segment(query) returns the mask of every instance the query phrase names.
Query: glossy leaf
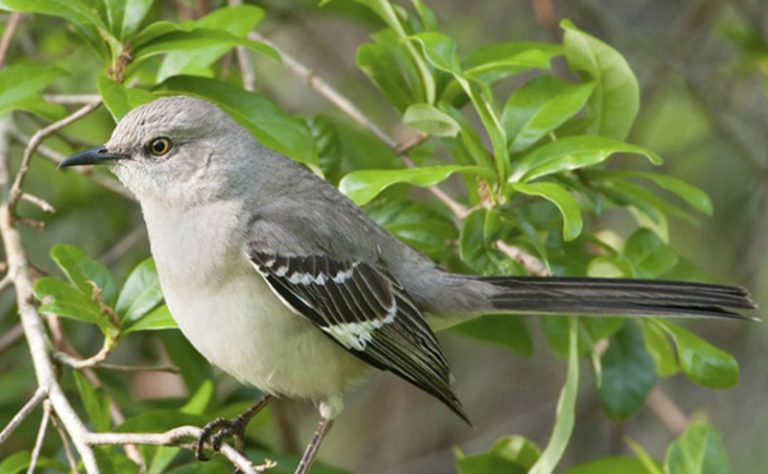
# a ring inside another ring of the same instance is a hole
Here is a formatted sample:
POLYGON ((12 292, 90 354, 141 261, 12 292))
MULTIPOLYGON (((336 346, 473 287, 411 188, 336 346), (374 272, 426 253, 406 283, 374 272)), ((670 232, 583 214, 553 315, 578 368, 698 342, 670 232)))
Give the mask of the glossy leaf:
POLYGON ((385 189, 395 184, 406 183, 420 187, 428 187, 440 183, 456 172, 482 176, 487 178, 492 177, 492 173, 486 168, 474 166, 442 165, 414 168, 387 170, 359 170, 351 172, 342 179, 339 185, 339 189, 357 204, 362 205, 369 202, 385 189))
POLYGON ((63 69, 48 65, 21 64, 19 65, 5 66, 0 71, 0 114, 4 114, 13 110, 20 109, 34 112, 40 108, 42 100, 39 95, 48 85, 65 74, 63 69))
POLYGON ((423 203, 397 198, 399 199, 378 199, 365 206, 364 210, 375 222, 399 239, 414 248, 430 256, 438 257, 445 254, 448 249, 448 241, 455 240, 458 236, 458 231, 452 219, 423 203))
POLYGON ((103 21, 96 12, 88 3, 81 0, 0 0, 0 9, 30 13, 36 13, 63 18, 72 23, 79 24, 92 25, 106 31, 106 26, 103 21))
POLYGON ((734 386, 738 383, 739 369, 737 362, 731 355, 717 348, 690 332, 671 322, 662 320, 653 320, 656 324, 660 325, 672 338, 676 346, 680 365, 683 371, 690 379, 699 384, 713 389, 726 389, 734 386))
POLYGON ((595 83, 595 89, 587 105, 588 133, 601 135, 622 141, 627 135, 639 111, 639 87, 633 72, 622 55, 617 51, 596 38, 580 30, 568 20, 563 20, 560 25, 565 31, 563 41, 564 53, 570 69, 583 74, 595 83))
POLYGON ((627 456, 609 456, 577 465, 566 470, 562 474, 612 474, 616 473, 627 474, 648 474, 646 467, 639 459, 627 456))
POLYGON ((646 349, 654 361, 658 376, 663 377, 674 375, 680 371, 676 353, 671 340, 667 334, 659 326, 648 321, 643 321, 642 326, 643 336, 646 349))
POLYGON ((459 333, 482 342, 505 348, 522 355, 529 356, 533 354, 533 341, 529 329, 520 316, 509 314, 488 314, 459 325, 454 330, 459 333))
POLYGON ((242 125, 249 129, 264 145, 303 163, 314 164, 318 161, 314 140, 305 126, 297 120, 293 119, 268 99, 260 95, 221 81, 206 78, 189 76, 177 76, 168 79, 159 86, 164 92, 189 94, 210 100, 220 106, 242 125))
POLYGON ((530 470, 529 474, 551 474, 561 459, 573 431, 575 420, 576 399, 578 394, 579 364, 578 345, 578 318, 570 318, 568 362, 566 380, 558 400, 555 423, 550 440, 537 461, 530 470))
POLYGON ((422 48, 427 61, 434 67, 442 71, 452 73, 461 73, 461 66, 459 60, 457 44, 453 39, 446 35, 436 32, 425 32, 411 36, 412 39, 419 43, 422 48))
POLYGON ((418 66, 413 60, 407 47, 393 34, 385 35, 391 31, 386 31, 373 36, 377 43, 361 45, 357 50, 356 59, 357 67, 362 70, 383 93, 391 104, 400 111, 404 111, 410 104, 427 101, 427 97, 423 87, 418 66))
POLYGON ((569 190, 554 182, 537 182, 535 183, 511 183, 506 186, 511 189, 527 195, 532 195, 541 197, 551 202, 559 209, 563 219, 563 238, 568 241, 576 239, 581 233, 583 226, 579 204, 569 190))
POLYGON ((271 47, 263 43, 239 37, 226 31, 212 28, 195 28, 189 31, 181 30, 169 31, 150 40, 135 48, 132 59, 137 62, 156 55, 177 51, 183 51, 187 52, 217 46, 225 45, 229 47, 243 46, 280 62, 279 54, 271 47))
POLYGON ((342 159, 342 148, 341 141, 336 128, 332 121, 321 115, 317 115, 310 117, 306 117, 302 120, 316 143, 318 165, 325 179, 333 184, 337 184, 340 178, 342 159))
POLYGON ((123 28, 122 26, 123 37, 128 37, 137 31, 153 4, 155 0, 126 0, 124 15, 123 13, 123 28))
POLYGON ((488 235, 487 230, 492 227, 488 225, 489 218, 494 216, 485 209, 479 209, 472 212, 465 220, 460 232, 459 243, 460 257, 466 263, 477 273, 483 275, 522 275, 526 272, 517 262, 503 254, 496 248, 496 240, 500 239, 502 235, 488 235))
POLYGON ((73 375, 84 407, 96 431, 109 431, 110 425, 109 403, 107 395, 103 388, 99 387, 95 387, 82 375, 77 371, 73 371, 73 375))
POLYGON ((481 47, 468 54, 462 61, 462 67, 466 75, 491 83, 515 73, 533 69, 549 70, 551 60, 562 53, 562 46, 546 43, 524 42, 507 42, 487 45, 481 47))
POLYGON ((723 443, 721 434, 706 421, 695 421, 689 425, 684 434, 672 443, 668 448, 664 465, 665 473, 672 474, 727 474, 731 472, 730 462, 723 443))
POLYGON ((106 316, 102 315, 97 303, 77 289, 60 280, 50 277, 42 277, 35 282, 34 289, 35 298, 44 303, 40 306, 40 311, 52 313, 60 316, 98 325, 104 329, 111 327, 107 320, 106 316))
POLYGON ((105 105, 117 123, 131 110, 138 106, 151 101, 157 97, 142 89, 129 88, 102 75, 98 81, 98 88, 105 105))
POLYGON ((505 106, 501 117, 502 123, 509 139, 509 150, 514 153, 524 150, 534 144, 564 123, 581 110, 594 90, 594 83, 578 84, 572 84, 555 78, 551 76, 540 76, 512 92, 505 106))
POLYGON ((603 410, 614 420, 623 421, 629 418, 644 406, 648 395, 656 382, 656 374, 653 360, 645 348, 642 333, 637 325, 631 322, 623 325, 621 329, 610 338, 608 348, 601 357, 602 381, 598 389, 598 397, 603 410))
MULTIPOLYGON (((170 52, 164 57, 157 75, 157 81, 159 82, 169 77, 182 74, 212 76, 214 72, 208 68, 231 48, 231 44, 216 44, 200 49, 182 49, 170 52)), ((242 38, 256 26, 264 18, 264 10, 258 7, 250 5, 240 5, 231 7, 217 9, 196 22, 197 28, 226 31, 234 36, 242 38)))
POLYGON ((465 455, 456 449, 456 466, 458 474, 488 474, 495 473, 516 474, 525 474, 534 464, 541 454, 539 447, 531 441, 521 436, 512 435, 499 438, 487 452, 469 455, 465 455))
POLYGON ((159 304, 162 299, 162 294, 158 276, 153 259, 148 258, 135 267, 127 279, 120 292, 115 308, 116 311, 120 316, 123 322, 130 322, 138 319, 159 304))
POLYGON ((645 157, 653 164, 660 164, 663 160, 654 152, 642 147, 599 136, 577 135, 562 138, 544 145, 525 155, 514 163, 509 182, 529 181, 555 173, 593 166, 603 162, 616 153, 638 154, 645 157))
POLYGON ((174 329, 178 327, 169 310, 166 305, 162 305, 136 320, 136 321, 130 324, 126 325, 122 331, 123 334, 128 334, 133 332, 144 331, 170 329, 174 329))
POLYGON ((426 104, 412 104, 405 112, 402 119, 403 124, 422 131, 430 135, 441 137, 454 137, 460 132, 460 126, 450 115, 433 106, 426 104))
POLYGON ((633 265, 637 277, 646 278, 656 278, 670 270, 676 265, 679 260, 679 256, 669 245, 664 242, 653 232, 648 229, 641 228, 632 234, 626 243, 621 256, 633 265))
POLYGON ((116 285, 110 271, 104 264, 89 257, 79 248, 64 244, 55 244, 50 251, 51 257, 65 274, 70 282, 85 295, 92 295, 94 288, 94 284, 100 289, 100 299, 110 306, 114 304, 117 293, 116 285))

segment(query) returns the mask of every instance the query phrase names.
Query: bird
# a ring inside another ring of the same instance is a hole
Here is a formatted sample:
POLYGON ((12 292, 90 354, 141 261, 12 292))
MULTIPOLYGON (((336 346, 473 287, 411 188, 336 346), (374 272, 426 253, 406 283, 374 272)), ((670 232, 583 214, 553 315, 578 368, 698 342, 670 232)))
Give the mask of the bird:
POLYGON ((60 167, 105 164, 140 203, 165 302, 184 336, 209 361, 244 384, 255 386, 266 395, 249 410, 233 420, 215 420, 206 426, 198 442, 197 457, 205 460, 204 445, 209 442, 217 450, 225 436, 241 436, 249 418, 275 397, 314 402, 321 419, 296 469, 299 474, 307 473, 333 423, 342 411, 345 389, 364 380, 373 369, 389 371, 431 395, 468 423, 470 419, 453 389, 449 364, 434 332, 489 313, 609 315, 747 319, 739 311, 756 309, 744 288, 691 282, 569 277, 488 277, 451 273, 388 233, 335 187, 295 161, 266 147, 213 102, 190 96, 164 96, 133 109, 118 122, 109 140, 102 146, 74 154, 60 163, 60 167))

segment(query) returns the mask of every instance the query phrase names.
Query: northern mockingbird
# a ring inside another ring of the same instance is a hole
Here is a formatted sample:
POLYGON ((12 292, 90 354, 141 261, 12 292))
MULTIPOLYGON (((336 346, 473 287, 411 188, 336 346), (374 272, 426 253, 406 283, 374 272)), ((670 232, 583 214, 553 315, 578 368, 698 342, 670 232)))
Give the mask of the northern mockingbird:
MULTIPOLYGON (((365 376, 370 367, 390 371, 439 399, 465 421, 469 419, 452 389, 449 366, 433 331, 491 312, 701 317, 746 319, 732 310, 755 308, 745 290, 733 287, 681 282, 613 279, 481 277, 448 273, 385 231, 335 188, 294 161, 262 146, 254 137, 219 108, 203 100, 187 97, 165 97, 134 109, 119 122, 106 145, 79 153, 61 163, 61 167, 105 163, 140 201, 165 300, 185 337, 211 362, 244 383, 252 384, 268 395, 313 401, 318 407, 322 420, 296 471, 306 473, 326 432, 342 410, 344 389, 365 376)), ((220 421, 208 427, 207 436, 216 428, 225 428, 218 435, 240 433, 251 412, 232 425, 220 421)))

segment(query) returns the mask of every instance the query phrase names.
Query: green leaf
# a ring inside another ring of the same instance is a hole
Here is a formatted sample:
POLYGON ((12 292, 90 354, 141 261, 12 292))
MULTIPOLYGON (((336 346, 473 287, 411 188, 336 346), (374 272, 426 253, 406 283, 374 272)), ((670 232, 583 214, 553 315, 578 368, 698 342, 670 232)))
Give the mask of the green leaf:
MULTIPOLYGON (((157 75, 157 83, 169 77, 180 74, 213 76, 213 71, 208 68, 231 48, 231 44, 217 44, 199 49, 184 49, 170 52, 164 57, 157 75)), ((258 7, 250 5, 240 5, 231 7, 217 9, 196 22, 197 28, 225 31, 235 36, 242 38, 259 24, 264 16, 264 10, 258 7)))
POLYGON ((654 361, 656 369, 656 373, 661 377, 666 377, 677 374, 680 370, 675 351, 668 336, 661 328, 649 321, 642 321, 642 326, 644 341, 647 350, 654 361))
MULTIPOLYGON (((18 474, 26 471, 31 463, 31 451, 16 451, 6 457, 0 464, 0 474, 18 474)), ((38 469, 45 468, 49 468, 59 472, 64 472, 68 470, 67 466, 56 460, 41 456, 37 460, 37 465, 38 469)))
POLYGON ((85 295, 90 296, 93 292, 93 282, 101 291, 100 296, 103 302, 110 306, 114 305, 117 292, 116 285, 108 268, 100 262, 90 258, 79 248, 64 244, 56 244, 51 247, 50 254, 52 258, 65 274, 71 283, 85 295))
POLYGON ((493 218, 494 214, 485 209, 477 209, 468 215, 461 229, 459 240, 460 257, 466 263, 477 273, 483 275, 522 275, 526 272, 518 263, 501 253, 495 246, 496 240, 500 239, 502 235, 489 235, 487 231, 495 226, 488 225, 489 219, 493 218))
POLYGON ((529 42, 508 42, 486 45, 481 47, 467 55, 462 62, 462 67, 466 75, 486 82, 491 83, 517 73, 532 69, 549 70, 551 60, 562 53, 561 46, 553 44, 529 42))
POLYGON ((48 65, 21 64, 2 67, 0 71, 0 114, 4 114, 13 110, 20 109, 34 111, 40 107, 40 103, 44 102, 40 97, 40 93, 51 83, 65 74, 64 70, 57 67, 48 65))
POLYGON ((94 387, 79 371, 72 371, 73 375, 75 379, 76 385, 85 409, 96 431, 109 431, 110 425, 109 400, 106 393, 102 387, 94 387))
POLYGON ((555 78, 551 76, 540 76, 512 92, 502 112, 501 120, 507 135, 510 139, 509 146, 510 152, 519 152, 529 147, 560 126, 580 111, 594 90, 594 83, 578 84, 572 84, 555 78))
POLYGON ((166 305, 162 305, 136 320, 134 323, 126 325, 122 331, 122 334, 128 334, 133 332, 154 330, 171 329, 176 329, 178 326, 172 317, 169 310, 166 305))
POLYGON ((671 176, 654 173, 634 171, 624 171, 612 170, 610 171, 594 171, 590 172, 590 176, 594 176, 598 179, 611 180, 616 180, 630 178, 636 178, 651 181, 660 187, 676 195, 698 211, 711 216, 713 212, 713 206, 710 198, 704 191, 677 178, 671 176))
POLYGON ((155 99, 155 96, 145 90, 133 88, 129 88, 122 84, 109 79, 106 75, 101 75, 98 80, 98 88, 106 106, 116 122, 118 122, 132 109, 155 99))
POLYGON ((337 184, 340 178, 342 159, 342 150, 341 141, 336 128, 332 121, 321 115, 316 115, 309 117, 304 117, 303 122, 309 131, 316 145, 318 166, 322 172, 325 179, 333 184, 337 184))
POLYGON ((234 119, 253 133, 261 143, 302 163, 315 164, 318 160, 314 141, 310 133, 302 123, 292 118, 276 105, 261 95, 247 91, 237 86, 213 79, 189 76, 176 76, 165 81, 158 87, 169 94, 182 93, 194 95, 214 102, 230 114, 234 119))
POLYGON ((503 347, 521 355, 528 356, 533 355, 533 341, 529 329, 520 316, 509 314, 488 314, 456 326, 454 330, 459 333, 485 343, 503 347))
POLYGON ((656 377, 654 363, 645 348, 641 330, 633 322, 629 322, 610 338, 609 347, 601 357, 602 381, 598 389, 598 397, 604 411, 613 419, 619 421, 624 421, 634 414, 644 406, 647 397, 656 382, 656 377))
POLYGON ((126 0, 126 4, 123 19, 123 25, 122 30, 124 39, 128 37, 137 31, 153 4, 155 0, 126 0))
POLYGON ((158 277, 154 262, 152 258, 148 258, 135 267, 127 279, 119 295, 115 308, 116 312, 120 315, 123 322, 135 321, 159 304, 162 299, 162 294, 158 277))
POLYGON ((98 304, 80 291, 60 280, 50 277, 42 277, 35 282, 34 291, 35 297, 44 304, 39 308, 41 312, 49 312, 61 316, 97 325, 106 331, 112 327, 106 316, 102 315, 98 304))
POLYGON ((656 278, 675 267, 679 260, 679 256, 671 247, 664 242, 654 233, 648 229, 642 228, 634 232, 627 241, 622 254, 622 258, 629 261, 633 266, 636 277, 647 278, 656 278))
POLYGON ((568 366, 566 380, 560 395, 556 411, 556 420, 551 437, 541 456, 530 470, 529 474, 551 474, 561 459, 572 433, 575 421, 576 400, 578 393, 579 365, 578 344, 578 319, 570 318, 568 366))
POLYGON ((580 208, 578 203, 571 193, 565 188, 560 185, 553 182, 537 182, 535 183, 509 183, 507 187, 527 195, 532 195, 539 196, 551 202, 559 209, 563 219, 563 236, 566 241, 570 241, 575 239, 581 234, 583 227, 580 208))
POLYGON ((657 461, 651 458, 645 449, 639 444, 628 437, 625 437, 625 441, 637 457, 638 461, 640 461, 645 468, 645 474, 663 474, 661 464, 657 461))
POLYGON ((384 94, 389 102, 400 111, 404 111, 410 104, 427 101, 427 97, 423 87, 418 66, 414 61, 406 45, 400 42, 396 36, 388 30, 373 36, 377 43, 373 44, 363 44, 358 48, 356 56, 356 64, 384 94))
POLYGON ((414 168, 387 170, 359 170, 350 172, 340 182, 339 189, 357 204, 362 205, 369 202, 385 189, 395 184, 406 183, 420 187, 427 187, 435 185, 443 181, 455 173, 464 173, 488 178, 493 176, 491 171, 486 168, 475 166, 443 165, 414 168))
POLYGON ((684 373, 693 381, 703 386, 716 389, 726 389, 734 386, 738 383, 739 369, 737 362, 731 355, 715 347, 679 326, 668 321, 654 319, 654 323, 658 325, 671 336, 676 346, 680 365, 684 373))
POLYGON ((583 463, 568 469, 562 474, 612 474, 616 473, 627 474, 649 474, 645 466, 639 459, 627 456, 610 456, 596 460, 583 463))
POLYGON ((224 45, 230 47, 243 46, 280 62, 280 56, 272 47, 260 42, 242 38, 222 30, 210 28, 195 28, 189 31, 181 30, 169 31, 151 39, 136 47, 133 53, 133 61, 138 62, 156 55, 177 51, 189 51, 224 45))
POLYGON ((458 53, 458 48, 456 42, 448 36, 437 32, 426 32, 417 34, 411 36, 410 39, 414 40, 420 44, 423 49, 427 61, 434 67, 441 71, 460 74, 461 70, 458 53))
POLYGON ((731 472, 730 462, 719 432, 705 421, 696 421, 691 423, 684 434, 670 445, 667 451, 664 467, 665 473, 672 474, 726 474, 731 472))
POLYGON ((449 241, 455 241, 459 235, 452 218, 430 207, 424 203, 411 201, 404 198, 395 198, 393 199, 378 199, 367 205, 364 209, 368 216, 396 237, 412 247, 430 256, 438 257, 449 251, 449 241))
POLYGON ((106 8, 107 21, 109 29, 113 36, 119 39, 123 39, 123 24, 126 6, 126 0, 103 0, 104 5, 106 8))
POLYGON ((43 96, 38 95, 22 99, 12 105, 11 109, 25 111, 37 115, 49 121, 56 121, 65 117, 68 113, 66 107, 60 104, 54 104, 46 101, 43 96))
POLYGON ((456 451, 456 466, 458 474, 489 474, 494 473, 517 474, 525 474, 534 464, 541 454, 539 447, 531 441, 521 436, 512 435, 499 438, 487 452, 470 455, 464 455, 460 451, 456 451))
POLYGON ((619 140, 625 139, 639 110, 639 86, 631 69, 620 53, 596 38, 578 29, 569 20, 563 20, 560 25, 565 31, 563 42, 565 56, 570 69, 584 74, 597 85, 587 105, 588 133, 601 135, 619 140))
POLYGON ((460 132, 460 126, 450 115, 433 106, 426 104, 412 104, 405 112, 402 119, 403 124, 422 131, 433 136, 444 137, 454 137, 460 132))
POLYGON ((655 152, 642 147, 599 136, 577 135, 562 138, 544 145, 528 153, 514 163, 509 182, 530 181, 551 174, 593 166, 603 162, 616 153, 626 153, 644 156, 652 163, 658 165, 663 161, 655 152))
POLYGON ((96 10, 90 7, 90 5, 82 0, 0 0, 0 9, 30 13, 36 13, 64 18, 70 23, 92 25, 106 31, 106 26, 101 18, 97 15, 96 10))

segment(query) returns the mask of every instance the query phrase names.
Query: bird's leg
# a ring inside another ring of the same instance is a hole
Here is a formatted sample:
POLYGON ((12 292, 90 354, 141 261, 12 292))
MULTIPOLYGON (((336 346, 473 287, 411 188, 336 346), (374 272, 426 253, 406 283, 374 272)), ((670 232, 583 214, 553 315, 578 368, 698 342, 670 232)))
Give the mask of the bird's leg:
POLYGON ((296 470, 294 474, 307 474, 323 440, 333 425, 333 420, 322 416, 310 442, 303 454, 296 470))
POLYGON ((251 419, 274 399, 273 395, 266 394, 249 408, 231 420, 227 420, 222 418, 216 418, 204 426, 197 443, 197 447, 195 452, 197 460, 206 461, 210 458, 205 456, 204 451, 205 444, 210 441, 211 446, 214 451, 219 451, 222 443, 227 437, 234 436, 235 440, 235 446, 240 452, 243 448, 245 429, 251 419))

